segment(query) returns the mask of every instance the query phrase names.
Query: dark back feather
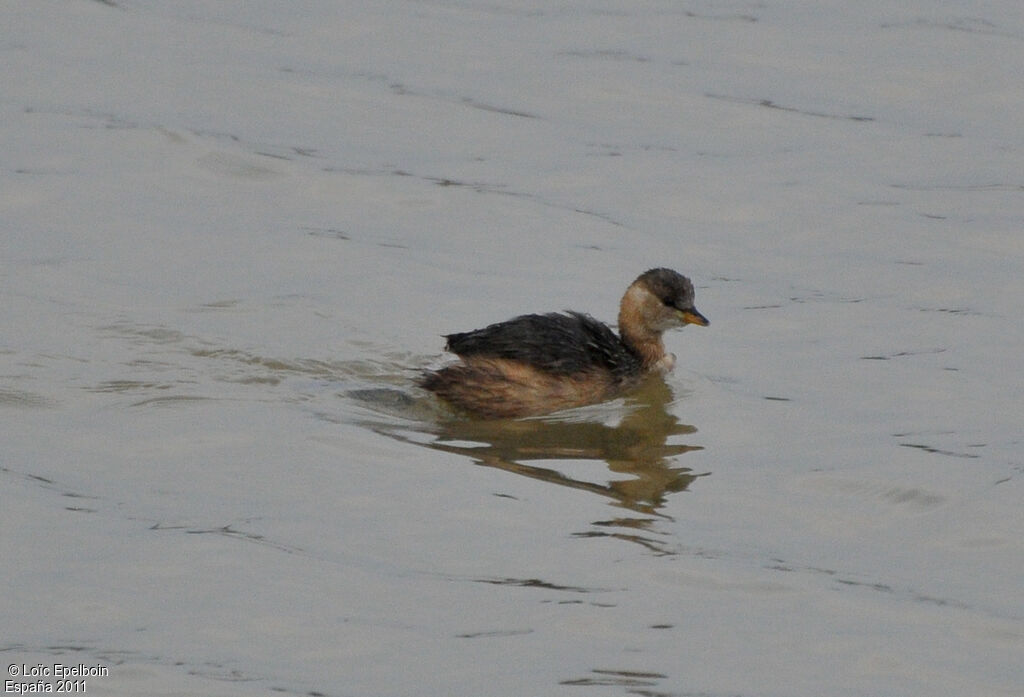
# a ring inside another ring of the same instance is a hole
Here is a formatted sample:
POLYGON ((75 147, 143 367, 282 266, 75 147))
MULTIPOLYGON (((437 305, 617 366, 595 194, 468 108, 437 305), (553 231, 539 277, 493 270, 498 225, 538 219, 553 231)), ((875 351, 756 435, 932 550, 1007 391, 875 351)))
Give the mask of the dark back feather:
POLYGON ((640 370, 641 359, 606 325, 585 314, 573 312, 524 315, 473 331, 447 335, 447 349, 462 357, 489 357, 521 361, 553 375, 566 376, 597 369, 610 371, 617 377, 623 378, 640 370))

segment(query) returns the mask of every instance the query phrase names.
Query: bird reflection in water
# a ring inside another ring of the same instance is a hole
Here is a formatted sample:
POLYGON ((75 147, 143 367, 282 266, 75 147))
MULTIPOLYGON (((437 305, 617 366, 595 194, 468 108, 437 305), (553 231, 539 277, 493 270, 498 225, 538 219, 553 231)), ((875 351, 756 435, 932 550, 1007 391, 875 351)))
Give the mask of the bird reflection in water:
POLYGON ((433 439, 426 442, 410 434, 408 425, 366 424, 375 430, 390 437, 446 452, 467 456, 479 465, 495 468, 554 484, 590 492, 609 498, 617 506, 643 515, 635 518, 626 514, 594 523, 596 529, 577 534, 582 537, 614 537, 638 543, 658 553, 669 553, 664 545, 650 536, 655 521, 672 519, 660 511, 668 495, 686 490, 701 474, 676 464, 676 458, 690 452, 702 450, 701 446, 668 442, 672 437, 693 435, 697 428, 681 423, 668 409, 674 395, 661 375, 653 375, 625 399, 625 408, 618 404, 614 408, 627 413, 615 426, 592 420, 595 413, 588 408, 545 417, 517 420, 482 420, 450 416, 418 425, 414 430, 432 435, 433 439), (601 482, 580 479, 553 468, 528 463, 558 461, 603 460, 611 472, 628 476, 601 482))

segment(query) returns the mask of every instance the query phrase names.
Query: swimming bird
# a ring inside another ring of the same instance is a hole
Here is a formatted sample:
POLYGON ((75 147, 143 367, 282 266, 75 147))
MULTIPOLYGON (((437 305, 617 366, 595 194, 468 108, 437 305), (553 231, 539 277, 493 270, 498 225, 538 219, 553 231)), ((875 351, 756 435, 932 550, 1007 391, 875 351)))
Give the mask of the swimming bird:
POLYGON ((691 280, 671 269, 657 268, 644 272, 629 286, 621 300, 618 318, 619 336, 607 325, 586 314, 576 312, 529 314, 467 332, 446 335, 446 348, 460 358, 460 362, 425 374, 419 384, 459 409, 482 418, 520 418, 603 401, 618 395, 639 383, 647 374, 672 371, 676 357, 664 349, 663 332, 690 324, 706 327, 710 322, 694 307, 694 289, 691 280))

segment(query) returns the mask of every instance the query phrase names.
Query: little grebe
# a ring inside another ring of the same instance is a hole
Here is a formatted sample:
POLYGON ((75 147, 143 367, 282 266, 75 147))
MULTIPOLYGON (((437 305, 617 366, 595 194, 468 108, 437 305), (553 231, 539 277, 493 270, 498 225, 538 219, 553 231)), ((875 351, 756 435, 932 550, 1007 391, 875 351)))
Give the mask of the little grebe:
POLYGON ((674 368, 675 356, 665 351, 662 335, 665 330, 690 324, 706 326, 710 323, 694 306, 694 288, 689 279, 670 269, 656 268, 643 273, 631 284, 621 300, 618 321, 621 338, 606 325, 585 314, 574 312, 524 315, 474 331, 447 335, 447 349, 460 357, 462 362, 425 375, 420 385, 459 408, 485 418, 512 418, 535 415, 603 401, 638 383, 643 376, 656 371, 666 372, 674 368))

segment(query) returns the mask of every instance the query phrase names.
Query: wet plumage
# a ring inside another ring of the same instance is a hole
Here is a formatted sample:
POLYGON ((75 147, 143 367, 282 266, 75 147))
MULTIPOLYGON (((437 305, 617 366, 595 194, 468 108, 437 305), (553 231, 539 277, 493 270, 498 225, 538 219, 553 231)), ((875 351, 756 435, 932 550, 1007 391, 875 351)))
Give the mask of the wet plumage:
POLYGON ((653 269, 642 274, 628 288, 619 307, 619 337, 608 326, 587 315, 575 312, 524 315, 473 331, 446 335, 448 350, 459 356, 462 362, 426 374, 420 384, 457 407, 485 418, 518 417, 544 413, 609 399, 637 383, 647 373, 672 369, 675 357, 666 353, 660 336, 666 330, 692 323, 705 326, 709 322, 693 307, 693 286, 687 278, 670 269, 653 269))
POLYGON ((618 376, 624 377, 640 369, 640 357, 620 340, 608 326, 585 314, 574 312, 525 315, 470 332, 447 335, 447 349, 464 359, 470 356, 500 358, 520 361, 553 375, 568 376, 599 366, 618 376))

